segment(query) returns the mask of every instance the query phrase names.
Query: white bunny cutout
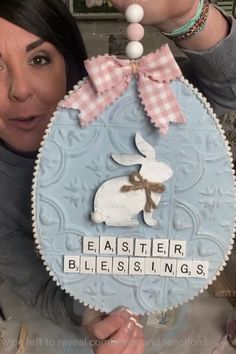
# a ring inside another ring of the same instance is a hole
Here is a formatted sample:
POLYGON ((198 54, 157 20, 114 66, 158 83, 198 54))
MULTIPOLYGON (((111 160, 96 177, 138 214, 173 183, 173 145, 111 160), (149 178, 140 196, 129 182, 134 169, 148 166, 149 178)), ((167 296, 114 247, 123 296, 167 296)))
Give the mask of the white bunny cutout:
POLYGON ((155 148, 143 139, 141 135, 137 132, 135 136, 135 145, 142 155, 134 154, 130 155, 126 154, 111 154, 112 158, 118 163, 124 166, 128 166, 136 164, 142 165, 139 171, 135 172, 130 176, 117 177, 106 181, 99 187, 95 195, 94 202, 94 210, 91 214, 92 221, 96 223, 105 223, 109 226, 134 226, 138 225, 137 215, 142 211, 145 223, 150 226, 154 226, 158 223, 153 217, 153 210, 158 204, 161 198, 161 193, 165 188, 163 183, 170 179, 173 174, 173 170, 169 166, 162 162, 157 161, 155 157, 155 148), (161 188, 161 192, 153 192, 152 186, 157 187, 157 191, 161 188), (147 193, 151 202, 151 207, 147 207, 148 202, 147 193), (129 183, 133 179, 135 186, 129 183), (125 188, 129 191, 124 191, 125 188))

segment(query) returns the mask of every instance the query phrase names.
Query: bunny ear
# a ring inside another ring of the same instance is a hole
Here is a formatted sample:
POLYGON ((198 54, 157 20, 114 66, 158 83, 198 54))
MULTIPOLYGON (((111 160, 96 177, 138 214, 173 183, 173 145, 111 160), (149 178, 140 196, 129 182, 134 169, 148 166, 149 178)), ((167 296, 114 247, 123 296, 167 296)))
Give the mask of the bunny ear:
POLYGON ((148 142, 143 139, 139 132, 137 132, 135 136, 135 141, 137 148, 140 152, 141 153, 149 159, 155 159, 155 150, 153 146, 148 143, 148 142))
POLYGON ((120 164, 121 165, 128 166, 136 164, 142 164, 145 160, 146 159, 142 156, 133 154, 134 155, 122 154, 113 154, 111 155, 113 159, 113 160, 120 164))

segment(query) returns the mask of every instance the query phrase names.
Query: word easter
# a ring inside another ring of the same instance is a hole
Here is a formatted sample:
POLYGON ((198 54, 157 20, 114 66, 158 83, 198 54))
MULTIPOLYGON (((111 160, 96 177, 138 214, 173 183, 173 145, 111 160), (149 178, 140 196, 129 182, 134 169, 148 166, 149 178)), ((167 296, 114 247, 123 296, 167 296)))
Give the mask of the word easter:
POLYGON ((107 255, 117 255, 122 256, 126 255, 129 256, 133 255, 139 257, 149 257, 151 256, 156 257, 167 257, 184 258, 186 253, 186 241, 182 241, 163 239, 145 239, 125 238, 113 237, 102 236, 98 237, 83 237, 83 254, 96 255, 100 254, 107 255))
POLYGON ((163 239, 144 239, 122 238, 100 236, 102 237, 83 237, 83 255, 64 256, 64 272, 71 273, 94 274, 139 275, 153 275, 177 277, 185 277, 208 278, 209 261, 193 260, 182 259, 186 257, 186 241, 182 241, 163 239))

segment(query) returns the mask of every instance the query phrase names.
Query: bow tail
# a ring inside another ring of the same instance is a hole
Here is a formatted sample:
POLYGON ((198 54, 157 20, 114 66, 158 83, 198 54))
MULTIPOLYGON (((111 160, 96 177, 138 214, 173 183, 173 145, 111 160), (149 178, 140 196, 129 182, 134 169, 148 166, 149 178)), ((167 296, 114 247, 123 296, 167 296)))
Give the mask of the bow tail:
POLYGON ((121 81, 119 84, 104 92, 99 94, 99 93, 95 91, 94 87, 89 77, 86 82, 82 84, 82 86, 63 101, 59 103, 59 106, 65 108, 70 108, 75 109, 79 111, 79 117, 81 126, 85 127, 91 122, 95 120, 105 109, 108 106, 113 102, 119 97, 121 96, 125 89, 127 89, 127 84, 125 81, 121 81))
POLYGON ((138 88, 140 93, 142 103, 147 114, 154 126, 160 128, 160 133, 167 134, 169 126, 169 122, 181 123, 185 123, 185 118, 181 110, 174 94, 169 83, 167 82, 161 82, 161 83, 151 80, 148 77, 140 76, 138 88))

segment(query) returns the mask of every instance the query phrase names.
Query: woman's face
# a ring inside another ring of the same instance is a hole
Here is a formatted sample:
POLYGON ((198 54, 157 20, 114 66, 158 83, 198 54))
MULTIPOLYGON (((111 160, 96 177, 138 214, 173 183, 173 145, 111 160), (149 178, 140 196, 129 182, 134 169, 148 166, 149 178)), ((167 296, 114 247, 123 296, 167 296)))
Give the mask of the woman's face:
POLYGON ((24 152, 36 151, 38 148, 45 129, 56 107, 58 101, 62 99, 66 92, 66 77, 65 62, 63 57, 53 45, 47 42, 43 42, 40 38, 5 20, 0 18, 0 138, 4 140, 7 145, 16 150, 24 152))

